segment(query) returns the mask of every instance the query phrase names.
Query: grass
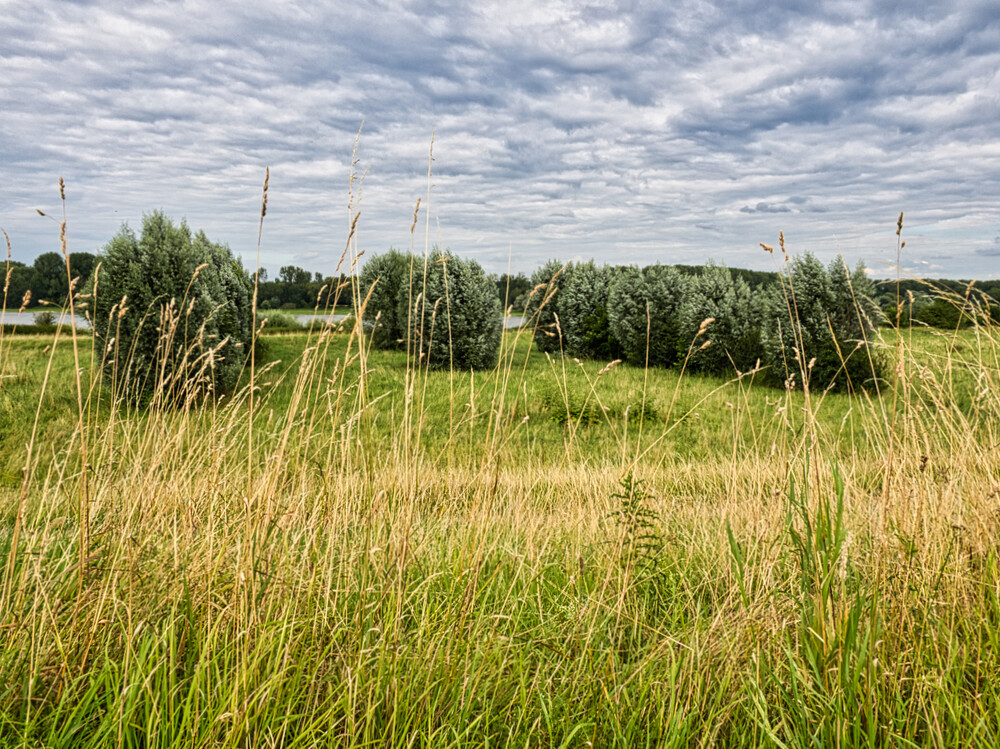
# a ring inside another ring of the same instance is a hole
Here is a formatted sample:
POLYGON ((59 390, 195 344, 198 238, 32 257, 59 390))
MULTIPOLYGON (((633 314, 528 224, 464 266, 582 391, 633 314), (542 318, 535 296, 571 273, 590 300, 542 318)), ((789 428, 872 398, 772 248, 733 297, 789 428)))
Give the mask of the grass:
POLYGON ((134 412, 106 401, 83 338, 84 418, 78 412, 69 342, 20 337, 2 339, 2 557, 6 561, 0 627, 0 740, 10 746, 671 746, 996 745, 1000 659, 1000 584, 996 556, 996 336, 992 328, 942 335, 914 329, 883 343, 900 356, 896 397, 814 396, 810 411, 800 393, 769 390, 751 382, 676 377, 676 373, 547 358, 529 350, 525 333, 507 332, 499 368, 474 375, 415 370, 402 354, 365 351, 352 335, 328 329, 269 337, 274 364, 256 379, 260 389, 252 421, 245 389, 221 403, 134 412), (79 445, 91 446, 85 470, 79 445))
POLYGON ((1000 576, 997 557, 1000 337, 991 325, 949 333, 883 331, 879 344, 894 359, 893 377, 880 397, 776 390, 761 386, 759 372, 717 380, 539 355, 529 344, 527 329, 506 331, 497 368, 476 374, 427 371, 399 352, 373 352, 351 322, 266 335, 271 363, 254 362, 234 394, 136 408, 100 378, 101 356, 86 335, 0 336, 0 747, 179 747, 996 746, 1000 741, 1000 576))

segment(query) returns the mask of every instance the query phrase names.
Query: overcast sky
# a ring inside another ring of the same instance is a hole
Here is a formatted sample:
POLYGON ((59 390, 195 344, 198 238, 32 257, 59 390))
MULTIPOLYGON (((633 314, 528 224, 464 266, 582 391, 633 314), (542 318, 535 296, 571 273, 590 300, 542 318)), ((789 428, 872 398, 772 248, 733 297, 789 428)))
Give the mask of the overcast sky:
POLYGON ((58 226, 35 212, 59 213, 58 177, 66 178, 69 249, 95 252, 126 222, 138 229, 143 213, 158 208, 229 245, 253 265, 264 167, 272 169, 260 261, 274 273, 285 263, 332 273, 347 240, 349 171, 356 134, 363 125, 357 157, 364 176, 357 237, 367 253, 408 246, 416 198, 423 197, 415 247, 422 251, 428 216, 431 242, 477 258, 489 271, 530 270, 549 258, 592 258, 613 263, 698 263, 711 258, 735 267, 774 268, 759 242, 775 244, 782 229, 792 251, 811 250, 827 261, 841 251, 852 263, 862 257, 880 276, 894 273, 896 216, 905 210, 903 267, 916 275, 996 278, 1000 271, 1000 3, 777 0, 618 2, 260 2, 16 2, 0 0, 0 223, 10 235, 15 259, 30 262, 38 253, 59 249, 58 226), (428 156, 434 132, 431 204, 426 201, 428 156))

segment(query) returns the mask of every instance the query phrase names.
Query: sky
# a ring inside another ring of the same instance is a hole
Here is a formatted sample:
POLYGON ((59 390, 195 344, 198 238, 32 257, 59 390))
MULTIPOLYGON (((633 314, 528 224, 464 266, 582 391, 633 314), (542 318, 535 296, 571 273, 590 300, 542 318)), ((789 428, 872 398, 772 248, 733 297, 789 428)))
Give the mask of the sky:
POLYGON ((998 278, 1000 266, 1000 2, 867 2, 863 0, 768 0, 621 2, 531 1, 313 2, 72 2, 0 0, 0 224, 10 236, 14 259, 30 263, 39 253, 60 250, 58 219, 65 208, 69 251, 97 251, 126 223, 139 230, 143 214, 157 209, 230 246, 250 267, 256 263, 262 184, 270 167, 268 206, 260 242, 260 263, 274 276, 284 264, 332 274, 347 244, 352 206, 360 212, 354 240, 363 253, 441 245, 479 261, 488 272, 529 272, 550 258, 634 264, 719 262, 734 267, 774 269, 776 261, 758 243, 776 244, 782 230, 790 251, 865 261, 875 276, 897 274, 896 218, 904 211, 900 274, 925 277, 998 278), (66 180, 66 206, 60 204, 58 178, 66 180))

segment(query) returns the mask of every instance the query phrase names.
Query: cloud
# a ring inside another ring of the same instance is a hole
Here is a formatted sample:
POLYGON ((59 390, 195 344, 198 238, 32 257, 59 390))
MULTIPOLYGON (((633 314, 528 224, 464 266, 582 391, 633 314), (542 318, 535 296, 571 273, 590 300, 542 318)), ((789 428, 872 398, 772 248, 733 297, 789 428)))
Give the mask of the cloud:
POLYGON ((784 231, 792 247, 878 264, 895 260, 895 216, 906 210, 908 251, 935 258, 948 241, 947 273, 989 272, 999 212, 1000 158, 994 127, 1000 82, 1000 8, 974 3, 881 4, 746 0, 733 4, 687 0, 665 7, 628 2, 355 3, 326 5, 245 3, 132 4, 43 2, 10 6, 0 20, 5 74, 0 80, 1 224, 10 232, 18 258, 28 260, 59 241, 33 210, 58 211, 57 178, 66 177, 68 226, 73 249, 94 249, 109 239, 124 218, 137 227, 143 212, 160 208, 232 246, 246 258, 254 256, 264 166, 271 166, 270 200, 261 253, 274 268, 301 259, 316 270, 332 271, 346 240, 351 163, 362 173, 358 240, 370 251, 409 246, 414 203, 423 197, 418 238, 476 253, 490 270, 526 269, 550 257, 586 256, 616 262, 693 262, 709 256, 732 265, 769 266, 754 247, 784 231), (434 160, 427 201, 431 134, 434 160))

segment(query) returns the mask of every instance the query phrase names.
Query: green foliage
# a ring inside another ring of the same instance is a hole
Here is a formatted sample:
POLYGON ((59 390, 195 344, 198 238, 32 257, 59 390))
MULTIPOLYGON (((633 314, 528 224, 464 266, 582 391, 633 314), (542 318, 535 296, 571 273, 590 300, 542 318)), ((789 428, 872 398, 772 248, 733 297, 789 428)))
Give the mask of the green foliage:
POLYGON ((33 317, 33 323, 35 328, 41 330, 51 330, 55 328, 57 320, 55 313, 50 310, 45 310, 41 312, 35 313, 33 317))
POLYGON ((541 397, 541 404, 552 421, 561 424, 595 425, 603 422, 606 417, 599 405, 590 398, 585 397, 581 398, 572 390, 565 391, 554 389, 543 390, 541 397))
POLYGON ((766 356, 774 374, 779 380, 800 385, 805 379, 813 389, 830 389, 869 388, 885 375, 887 367, 884 357, 870 345, 880 312, 873 299, 874 285, 868 278, 863 264, 859 264, 853 273, 848 273, 842 257, 835 259, 827 270, 811 252, 793 258, 788 274, 783 275, 781 292, 774 291, 768 300, 764 331, 766 356))
POLYGON ((963 308, 961 304, 950 298, 938 297, 922 308, 915 316, 916 320, 928 326, 943 329, 957 329, 972 326, 972 319, 968 316, 963 314, 963 308))
POLYGON ((564 282, 559 295, 560 325, 564 336, 566 352, 572 356, 608 360, 620 358, 622 349, 611 333, 608 315, 608 303, 609 289, 616 270, 606 265, 598 266, 592 261, 574 265, 564 282))
POLYGON ((126 224, 104 248, 99 276, 91 287, 94 292, 92 320, 95 336, 105 354, 105 372, 127 398, 145 398, 156 392, 167 400, 196 392, 228 392, 234 387, 246 359, 253 336, 251 279, 227 246, 210 242, 202 231, 193 235, 184 221, 178 227, 160 211, 143 216, 142 234, 138 237, 126 224))
POLYGON ((619 343, 626 360, 637 366, 644 365, 670 367, 676 362, 679 347, 678 313, 688 282, 675 268, 656 264, 642 270, 632 267, 620 268, 610 285, 608 301, 608 314, 611 333, 619 343))
POLYGON ((648 490, 646 482, 635 478, 630 472, 619 481, 619 489, 611 495, 611 500, 617 500, 618 506, 607 516, 613 520, 619 532, 618 558, 623 567, 633 570, 647 571, 654 567, 663 547, 663 537, 659 528, 661 520, 657 512, 650 507, 653 496, 648 490))
POLYGON ((789 743, 809 732, 819 746, 843 744, 847 733, 851 744, 868 744, 888 727, 874 717, 878 710, 871 688, 883 626, 876 597, 857 588, 854 571, 847 556, 848 533, 844 518, 845 483, 837 467, 833 467, 833 497, 821 490, 811 502, 807 469, 801 486, 790 480, 786 524, 791 573, 789 600, 796 602, 797 627, 789 629, 783 650, 774 663, 767 664, 769 686, 777 695, 776 711, 784 716, 779 725, 772 725, 765 710, 761 728, 789 743), (852 727, 845 732, 845 723, 852 727))
POLYGON ((17 309, 30 302, 30 298, 26 300, 26 295, 30 293, 33 269, 19 262, 9 262, 5 267, 4 297, 2 301, 5 307, 17 309))
POLYGON ((407 287, 407 281, 414 266, 412 255, 393 249, 369 258, 361 272, 359 280, 361 298, 367 297, 363 317, 364 325, 370 336, 373 346, 380 349, 400 348, 406 340, 407 314, 406 301, 401 309, 400 293, 407 287))
POLYGON ((61 306, 65 300, 67 293, 66 265, 63 256, 55 252, 46 252, 38 256, 34 262, 31 283, 32 290, 35 301, 45 300, 61 306))
POLYGON ((728 268, 707 264, 699 274, 690 278, 684 299, 678 314, 680 357, 690 356, 687 367, 689 371, 726 375, 736 370, 744 372, 752 368, 763 353, 761 346, 759 305, 754 303, 749 285, 741 278, 734 279, 728 268), (712 319, 700 336, 702 322, 712 319), (706 341, 711 343, 703 348, 706 341))
POLYGON ((505 273, 495 277, 499 299, 504 309, 511 308, 516 311, 522 311, 532 288, 531 281, 523 272, 515 275, 505 273))
POLYGON ((449 252, 435 249, 422 261, 416 263, 410 286, 400 286, 397 313, 404 325, 412 303, 412 312, 409 316, 411 350, 420 362, 434 368, 449 368, 463 370, 493 368, 498 360, 503 324, 501 305, 497 296, 495 284, 475 261, 461 258, 449 252))
POLYGON ((562 334, 556 320, 562 318, 561 304, 562 300, 560 288, 569 282, 572 272, 572 266, 557 260, 550 260, 532 274, 531 281, 532 290, 525 304, 526 323, 532 327, 534 340, 539 351, 551 353, 563 352, 562 334))
POLYGON ((300 330, 304 327, 294 316, 278 312, 272 312, 264 313, 258 312, 257 317, 258 325, 263 323, 265 327, 264 329, 270 332, 281 331, 289 331, 300 330))

